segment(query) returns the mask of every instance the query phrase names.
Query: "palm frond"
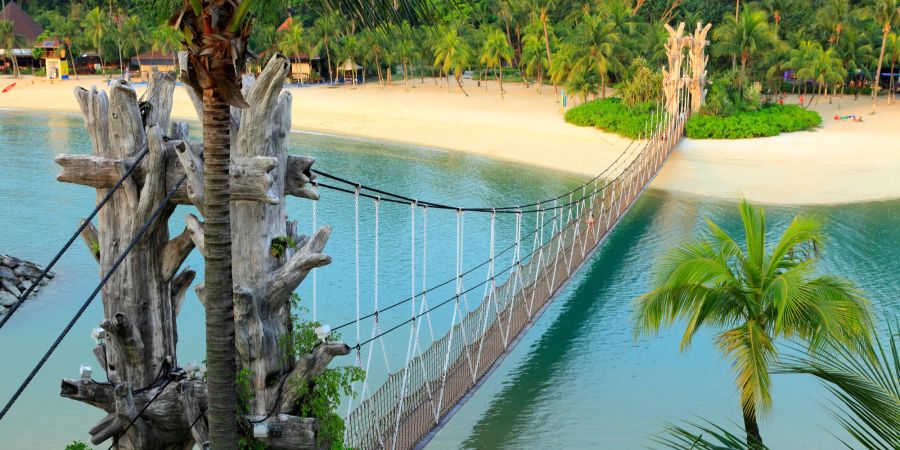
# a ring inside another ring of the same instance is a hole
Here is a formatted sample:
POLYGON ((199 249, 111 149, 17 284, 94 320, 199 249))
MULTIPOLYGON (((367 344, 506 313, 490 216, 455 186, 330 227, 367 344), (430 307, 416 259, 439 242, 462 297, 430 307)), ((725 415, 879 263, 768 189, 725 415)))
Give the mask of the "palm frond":
MULTIPOLYGON (((669 424, 661 434, 652 438, 655 442, 667 448, 678 450, 747 450, 747 445, 744 437, 709 421, 704 420, 702 424, 688 422, 683 425, 669 424)), ((735 425, 738 429, 737 433, 743 434, 745 432, 739 426, 735 425)), ((759 450, 769 450, 763 445, 755 448, 759 450)))
POLYGON ((830 344, 817 353, 805 356, 786 356, 776 369, 776 373, 795 373, 812 375, 820 379, 835 396, 841 405, 835 405, 831 412, 841 426, 862 446, 868 449, 885 450, 900 448, 900 353, 896 332, 898 325, 889 327, 890 336, 886 347, 877 336, 871 348, 872 357, 861 356, 855 349, 830 344))

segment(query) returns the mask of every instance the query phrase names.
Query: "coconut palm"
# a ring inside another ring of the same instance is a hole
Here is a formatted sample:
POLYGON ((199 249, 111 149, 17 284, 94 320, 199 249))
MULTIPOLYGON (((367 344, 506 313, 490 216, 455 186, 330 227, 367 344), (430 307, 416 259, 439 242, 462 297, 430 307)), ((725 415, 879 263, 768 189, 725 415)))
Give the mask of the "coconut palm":
POLYGON ((742 75, 746 74, 747 66, 753 62, 758 55, 772 47, 777 38, 767 24, 765 12, 751 9, 737 19, 727 15, 723 21, 713 32, 713 53, 719 56, 731 56, 738 55, 741 65, 740 70, 742 75))
POLYGON ((153 51, 172 55, 173 59, 173 66, 178 67, 175 57, 176 52, 180 49, 182 45, 181 41, 182 37, 178 30, 168 26, 163 25, 155 28, 150 32, 151 50, 153 51))
POLYGON ((523 67, 523 71, 526 77, 531 76, 535 78, 537 86, 537 92, 540 93, 543 82, 543 76, 545 68, 549 65, 544 50, 543 43, 539 35, 532 33, 526 33, 523 39, 523 46, 521 64, 523 67))
POLYGON ((205 217, 204 232, 206 247, 204 270, 205 274, 204 301, 205 308, 209 406, 208 411, 210 448, 230 450, 237 448, 238 437, 235 416, 237 410, 235 344, 231 262, 230 193, 229 180, 231 107, 247 107, 241 92, 241 80, 248 54, 247 46, 251 31, 249 8, 251 1, 223 2, 212 0, 190 0, 175 17, 174 26, 182 31, 187 52, 187 70, 182 73, 182 79, 202 100, 202 113, 204 152, 205 217), (232 49, 228 52, 218 51, 223 47, 232 49))
MULTIPOLYGON (((587 14, 576 29, 574 38, 577 46, 581 49, 580 56, 575 63, 576 66, 585 65, 585 66, 594 65, 593 70, 586 68, 576 70, 578 81, 583 82, 598 79, 601 88, 602 98, 606 98, 606 88, 611 72, 620 72, 625 68, 616 56, 622 54, 623 48, 619 45, 623 36, 617 31, 615 23, 605 19, 601 14, 587 14), (588 76, 591 72, 596 72, 596 77, 588 76)), ((582 88, 581 92, 586 92, 582 88)))
MULTIPOLYGON (((479 57, 479 62, 484 65, 487 70, 493 70, 496 77, 499 71, 498 80, 502 99, 504 95, 504 91, 502 81, 502 72, 504 61, 508 66, 512 61, 513 51, 503 31, 497 28, 488 29, 479 57)), ((485 79, 485 90, 487 87, 487 82, 485 79)))
POLYGON ((860 351, 869 338, 871 328, 867 302, 852 283, 836 276, 815 274, 818 252, 823 244, 823 225, 813 217, 797 216, 773 245, 768 245, 765 212, 744 200, 739 208, 744 230, 745 246, 708 219, 708 235, 704 238, 681 245, 668 252, 655 268, 650 291, 635 300, 635 335, 657 333, 660 328, 683 322, 687 324, 680 345, 681 350, 688 348, 699 329, 708 327, 720 330, 713 342, 724 356, 733 361, 749 448, 760 448, 762 440, 758 425, 758 415, 768 413, 772 407, 770 370, 780 357, 775 342, 778 338, 805 343, 811 353, 830 342, 860 351))
MULTIPOLYGON (((870 35, 862 28, 853 26, 844 31, 844 36, 841 41, 841 45, 837 47, 838 57, 843 62, 843 66, 847 74, 862 74, 866 76, 871 76, 871 68, 874 64, 875 60, 874 55, 874 49, 871 44, 870 35)), ((841 96, 843 97, 844 90, 842 84, 841 89, 841 96)))
POLYGON ((343 17, 336 11, 319 17, 315 20, 312 33, 315 37, 314 51, 320 54, 324 51, 326 58, 329 72, 330 84, 334 84, 334 75, 333 62, 331 56, 335 41, 340 37, 343 31, 345 22, 343 17))
POLYGON ((762 0, 760 4, 762 8, 772 19, 774 25, 773 32, 777 38, 779 35, 780 25, 784 17, 784 13, 790 10, 794 7, 794 0, 762 0))
POLYGON ((366 56, 371 58, 369 62, 375 66, 380 86, 383 88, 385 84, 382 72, 382 56, 385 51, 385 45, 384 28, 369 29, 362 30, 360 38, 362 46, 368 49, 366 56))
POLYGON ((101 71, 105 76, 105 62, 103 57, 102 46, 103 40, 110 33, 111 27, 108 15, 98 7, 89 11, 85 17, 82 25, 85 38, 89 40, 97 51, 101 61, 101 71))
POLYGON ((14 49, 17 47, 26 45, 25 41, 23 37, 14 33, 13 28, 13 22, 6 20, 0 20, 0 48, 5 49, 7 57, 11 58, 15 78, 19 78, 20 74, 17 59, 14 53, 14 49))
POLYGON ((844 29, 849 23, 851 19, 851 6, 849 0, 827 0, 822 7, 817 10, 814 26, 825 32, 828 37, 828 43, 832 46, 838 45, 844 29))
POLYGON ((446 27, 434 44, 433 50, 435 57, 433 65, 448 77, 448 91, 450 72, 452 71, 455 79, 461 91, 468 96, 461 82, 462 73, 466 68, 470 62, 472 54, 471 48, 468 42, 460 35, 458 27, 446 27))
POLYGON ((140 55, 147 43, 148 35, 146 28, 138 16, 129 16, 124 21, 122 25, 122 34, 123 44, 132 49, 135 53, 139 65, 141 64, 140 55))
POLYGON ((873 105, 872 111, 873 115, 876 111, 878 90, 880 89, 880 76, 884 58, 887 42, 887 37, 893 26, 896 26, 900 20, 900 5, 898 5, 898 0, 876 0, 874 6, 874 17, 877 23, 882 26, 882 37, 881 48, 873 83, 872 96, 873 105))
MULTIPOLYGON (((543 33, 544 42, 548 64, 552 67, 553 59, 551 49, 550 26, 548 26, 549 20, 549 14, 554 4, 554 0, 532 0, 531 8, 532 12, 533 20, 536 20, 541 26, 543 33)), ((554 84, 554 90, 558 97, 558 91, 555 82, 554 84)))
POLYGON ((417 50, 413 36, 413 30, 406 22, 404 24, 396 28, 392 41, 393 45, 393 51, 400 63, 403 71, 404 84, 409 86, 409 67, 411 62, 414 58, 417 50))
POLYGON ((887 55, 889 60, 891 61, 891 78, 889 88, 889 104, 893 104, 895 96, 895 83, 896 77, 894 73, 897 61, 900 60, 900 35, 893 32, 888 35, 886 43, 888 47, 887 55))
POLYGON ((282 30, 277 32, 276 45, 278 51, 291 57, 295 57, 308 52, 309 42, 302 23, 299 21, 292 20, 290 26, 282 30))

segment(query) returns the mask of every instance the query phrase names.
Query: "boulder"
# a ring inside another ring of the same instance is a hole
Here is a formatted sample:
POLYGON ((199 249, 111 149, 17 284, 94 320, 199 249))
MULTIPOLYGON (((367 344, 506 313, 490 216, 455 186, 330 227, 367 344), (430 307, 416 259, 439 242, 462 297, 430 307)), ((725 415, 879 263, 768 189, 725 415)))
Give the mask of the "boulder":
POLYGON ((4 279, 5 280, 0 280, 0 286, 7 291, 17 297, 22 294, 18 287, 9 281, 4 279))
POLYGON ((0 255, 0 264, 8 267, 13 268, 17 267, 22 261, 19 259, 12 256, 6 255, 0 255))
POLYGON ((0 265, 0 279, 14 280, 18 279, 13 269, 4 265, 0 265))
POLYGON ((12 294, 8 292, 4 291, 0 291, 0 306, 7 307, 11 306, 17 302, 18 298, 12 294))

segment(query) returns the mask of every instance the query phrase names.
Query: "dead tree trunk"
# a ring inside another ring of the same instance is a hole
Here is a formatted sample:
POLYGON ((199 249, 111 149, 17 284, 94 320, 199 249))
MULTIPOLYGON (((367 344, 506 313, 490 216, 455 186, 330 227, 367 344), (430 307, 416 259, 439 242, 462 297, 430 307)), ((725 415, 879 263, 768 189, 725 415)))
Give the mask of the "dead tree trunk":
POLYGON ((684 33, 685 24, 683 22, 679 24, 677 29, 673 29, 670 25, 666 24, 665 27, 669 35, 665 46, 668 62, 668 66, 663 69, 663 88, 666 101, 666 110, 671 114, 676 114, 679 108, 678 101, 679 96, 677 94, 683 83, 681 67, 683 59, 683 50, 685 42, 684 33))
MULTIPOLYGON (((194 204, 202 216, 204 209, 202 145, 187 143, 186 124, 175 124, 167 137, 175 81, 172 75, 155 72, 151 77, 145 108, 138 104, 134 89, 125 81, 113 81, 109 96, 103 91, 75 89, 93 145, 93 155, 59 155, 55 161, 63 168, 58 180, 95 187, 99 201, 146 146, 150 151, 98 215, 97 227, 89 226, 83 236, 99 263, 101 275, 106 272, 174 184, 186 174, 188 180, 177 190, 143 239, 132 250, 103 289, 104 318, 100 325, 106 333, 93 352, 108 374, 110 383, 63 379, 60 394, 102 409, 109 414, 89 431, 94 445, 113 437, 119 449, 189 449, 207 441, 206 384, 195 370, 187 371, 178 366, 176 317, 195 272, 180 266, 195 247, 204 252, 202 222, 189 213, 184 231, 174 238, 169 236, 168 221, 176 204, 194 204), (124 435, 125 428, 154 397, 158 397, 124 435)), ((280 92, 288 67, 285 58, 272 58, 257 82, 245 78, 245 96, 252 106, 245 111, 232 108, 233 148, 231 165, 232 225, 239 366, 252 370, 254 399, 245 420, 269 423, 268 448, 316 448, 317 421, 293 416, 299 409, 289 390, 291 378, 311 380, 323 372, 334 356, 350 352, 344 343, 324 343, 296 362, 285 355, 277 342, 290 331, 290 296, 310 269, 330 263, 330 258, 320 253, 331 231, 325 226, 310 238, 296 234, 296 226, 285 219, 285 195, 317 200, 319 194, 309 186, 313 159, 287 155, 287 135, 290 125, 291 94, 280 92), (278 259, 269 255, 272 238, 291 235, 299 245, 278 259)))
POLYGON ((689 52, 689 61, 691 73, 691 80, 689 86, 691 102, 690 113, 698 111, 705 101, 706 89, 706 66, 708 62, 708 57, 705 53, 705 49, 708 43, 706 37, 712 25, 708 23, 704 28, 699 21, 695 30, 693 36, 689 37, 690 41, 689 52))

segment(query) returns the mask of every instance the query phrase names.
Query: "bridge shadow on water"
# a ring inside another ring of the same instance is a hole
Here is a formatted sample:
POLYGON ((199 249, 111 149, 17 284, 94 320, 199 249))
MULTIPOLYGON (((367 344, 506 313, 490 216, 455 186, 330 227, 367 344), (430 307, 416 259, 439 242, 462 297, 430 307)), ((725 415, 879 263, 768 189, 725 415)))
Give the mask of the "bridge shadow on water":
MULTIPOLYGON (((463 448, 501 448, 517 440, 521 431, 534 417, 540 408, 537 399, 546 394, 557 381, 556 376, 572 359, 584 355, 576 355, 577 343, 588 339, 612 294, 617 278, 624 276, 622 272, 634 244, 649 232, 666 199, 657 195, 644 195, 621 220, 598 250, 572 281, 573 285, 563 291, 555 301, 562 301, 558 315, 531 347, 528 353, 504 382, 501 390, 491 401, 485 413, 474 426, 469 437, 463 444, 463 448)), ((630 302, 632 298, 620 298, 621 302, 630 302)))

